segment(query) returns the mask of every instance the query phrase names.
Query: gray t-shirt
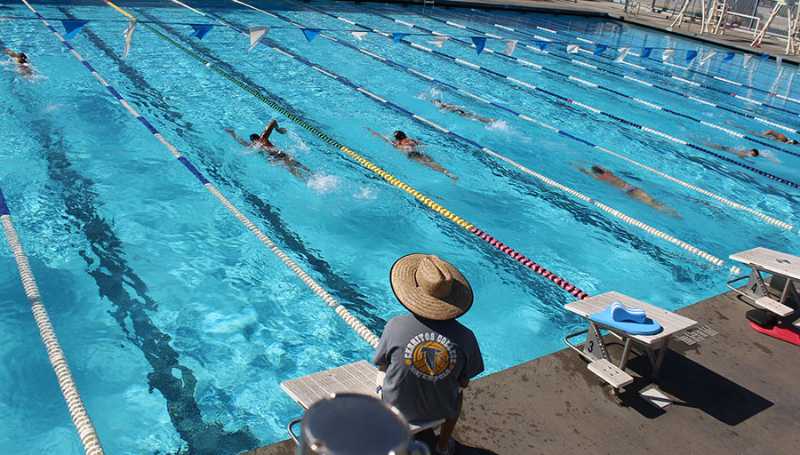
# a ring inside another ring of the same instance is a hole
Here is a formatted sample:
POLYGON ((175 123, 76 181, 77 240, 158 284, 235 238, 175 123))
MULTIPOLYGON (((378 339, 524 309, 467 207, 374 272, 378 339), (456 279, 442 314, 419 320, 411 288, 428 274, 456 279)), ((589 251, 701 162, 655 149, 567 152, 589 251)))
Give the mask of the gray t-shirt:
POLYGON ((459 403, 460 383, 476 376, 484 370, 483 359, 476 339, 472 331, 456 321, 435 321, 418 318, 413 315, 393 317, 386 325, 373 361, 374 365, 387 367, 383 387, 383 400, 399 409, 410 422, 455 418, 460 414, 459 403))

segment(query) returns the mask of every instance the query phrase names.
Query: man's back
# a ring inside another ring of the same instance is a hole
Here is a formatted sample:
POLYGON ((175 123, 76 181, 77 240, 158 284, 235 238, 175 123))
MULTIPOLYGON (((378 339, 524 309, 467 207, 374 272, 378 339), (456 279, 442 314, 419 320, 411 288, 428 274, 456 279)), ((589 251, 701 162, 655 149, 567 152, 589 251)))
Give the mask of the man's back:
POLYGON ((375 355, 374 363, 380 367, 385 367, 386 373, 383 388, 383 399, 398 408, 409 421, 416 421, 454 418, 458 416, 460 387, 484 370, 484 365, 476 338, 470 330, 455 320, 435 321, 409 315, 394 317, 388 322, 375 355))

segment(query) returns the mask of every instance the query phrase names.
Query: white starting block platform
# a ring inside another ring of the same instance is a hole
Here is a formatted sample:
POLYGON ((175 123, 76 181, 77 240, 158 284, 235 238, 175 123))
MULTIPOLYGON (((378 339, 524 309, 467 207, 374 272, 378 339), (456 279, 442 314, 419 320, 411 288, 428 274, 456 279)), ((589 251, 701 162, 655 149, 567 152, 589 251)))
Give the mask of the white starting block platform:
POLYGON ((787 304, 792 300, 797 301, 798 297, 796 285, 800 280, 800 257, 760 247, 730 255, 730 259, 744 264, 750 267, 751 271, 748 276, 741 276, 728 281, 727 286, 744 298, 745 302, 756 308, 765 310, 781 318, 789 316, 796 310, 787 304), (783 283, 782 290, 768 285, 761 273, 766 273, 772 275, 773 279, 772 285, 779 281, 783 283), (735 285, 746 278, 750 278, 745 287, 741 289, 735 285))
POLYGON ((590 362, 587 369, 615 389, 619 389, 631 383, 634 378, 624 371, 634 343, 647 354, 651 364, 653 377, 657 379, 670 339, 695 326, 697 322, 673 312, 668 311, 617 292, 608 292, 567 304, 565 309, 585 319, 587 324, 587 328, 568 335, 564 338, 566 344, 590 362), (591 319, 592 315, 605 309, 614 302, 618 302, 629 308, 638 308, 644 310, 648 318, 655 319, 664 329, 656 335, 636 335, 627 333, 617 328, 599 324, 591 319), (612 362, 600 333, 602 328, 624 342, 623 352, 617 365, 612 362), (586 340, 581 348, 573 343, 572 339, 586 334, 586 340))
MULTIPOLYGON (((378 375, 378 370, 368 362, 363 360, 349 364, 295 379, 285 381, 281 383, 281 388, 296 402, 306 410, 318 401, 329 398, 333 395, 343 393, 354 393, 378 397, 376 379, 378 375)), ((411 434, 439 426, 445 421, 437 420, 429 422, 418 422, 410 424, 411 434)))

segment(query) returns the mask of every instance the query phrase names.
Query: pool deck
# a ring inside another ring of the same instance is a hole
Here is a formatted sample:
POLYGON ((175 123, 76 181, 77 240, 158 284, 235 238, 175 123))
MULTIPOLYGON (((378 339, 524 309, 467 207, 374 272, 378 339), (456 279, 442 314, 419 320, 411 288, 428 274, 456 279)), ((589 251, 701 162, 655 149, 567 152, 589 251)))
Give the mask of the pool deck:
MULTIPOLYGON (((435 7, 442 6, 494 8, 557 14, 568 14, 607 17, 637 25, 702 41, 712 44, 727 47, 735 50, 759 55, 765 53, 769 54, 773 59, 777 56, 781 56, 784 62, 800 64, 800 56, 786 56, 785 51, 786 42, 780 42, 773 37, 767 36, 764 40, 761 48, 755 49, 749 46, 753 38, 752 34, 736 30, 727 30, 724 35, 699 34, 700 23, 688 23, 692 18, 688 18, 682 26, 671 31, 667 30, 673 19, 664 13, 650 11, 650 2, 642 2, 637 14, 625 13, 623 4, 599 0, 580 0, 576 1, 566 0, 435 0, 435 7)), ((363 2, 374 1, 384 3, 388 2, 414 4, 420 5, 421 0, 359 0, 363 2)))
MULTIPOLYGON (((586 367, 586 363, 575 353, 567 349, 481 378, 467 388, 463 415, 455 433, 458 455, 504 455, 582 453, 601 454, 633 453, 670 454, 680 453, 712 455, 749 454, 775 455, 793 453, 800 444, 800 348, 760 334, 751 329, 743 316, 749 307, 727 293, 681 309, 679 313, 710 326, 717 333, 691 346, 675 340, 664 362, 660 388, 676 401, 663 411, 639 397, 638 391, 649 382, 639 377, 650 368, 645 358, 634 359, 629 365, 636 379, 620 397, 620 404, 586 367)), ((246 455, 292 455, 294 448, 289 441, 251 451, 246 455)), ((616 345, 608 349, 617 357, 616 345)))

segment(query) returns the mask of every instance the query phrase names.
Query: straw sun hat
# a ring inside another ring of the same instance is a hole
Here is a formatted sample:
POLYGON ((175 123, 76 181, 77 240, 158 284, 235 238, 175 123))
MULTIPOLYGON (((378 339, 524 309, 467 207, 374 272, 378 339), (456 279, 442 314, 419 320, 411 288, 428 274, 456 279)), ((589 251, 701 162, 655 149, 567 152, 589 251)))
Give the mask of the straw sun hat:
POLYGON ((473 293, 470 285, 463 275, 451 264, 434 255, 416 254, 410 254, 397 260, 391 269, 390 276, 391 285, 394 293, 399 302, 410 311, 418 316, 433 320, 449 320, 457 318, 467 312, 473 303, 473 293))

